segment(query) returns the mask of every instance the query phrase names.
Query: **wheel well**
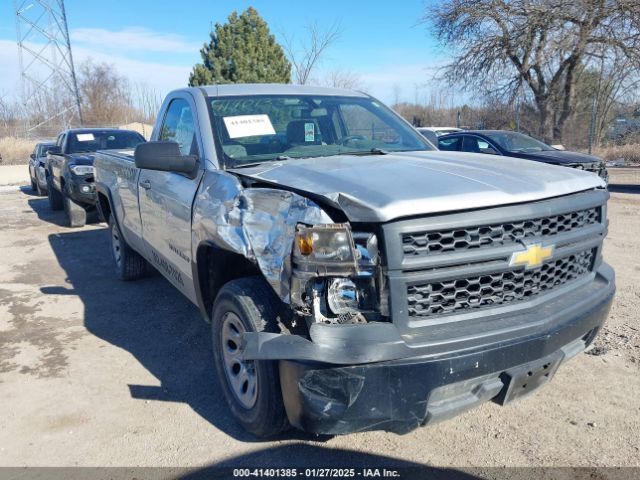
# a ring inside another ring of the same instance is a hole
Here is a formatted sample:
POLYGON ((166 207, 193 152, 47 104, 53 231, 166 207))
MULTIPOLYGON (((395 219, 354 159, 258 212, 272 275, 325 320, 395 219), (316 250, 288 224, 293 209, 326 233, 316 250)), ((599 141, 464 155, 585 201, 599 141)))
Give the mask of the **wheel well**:
POLYGON ((212 245, 203 245, 198 249, 196 258, 198 269, 198 282, 203 304, 208 318, 210 321, 214 301, 220 288, 229 281, 240 278, 258 275, 262 276, 262 274, 257 266, 243 255, 218 248, 212 245))
POLYGON ((98 210, 101 216, 103 221, 108 222, 111 214, 111 209, 109 200, 104 193, 98 192, 98 210))

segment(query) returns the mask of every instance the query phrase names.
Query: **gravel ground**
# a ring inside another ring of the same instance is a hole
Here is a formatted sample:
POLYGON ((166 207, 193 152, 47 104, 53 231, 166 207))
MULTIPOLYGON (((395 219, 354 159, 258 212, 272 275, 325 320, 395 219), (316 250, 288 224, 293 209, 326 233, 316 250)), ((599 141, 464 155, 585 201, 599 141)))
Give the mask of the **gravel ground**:
POLYGON ((106 231, 102 223, 75 230, 62 227, 62 213, 49 211, 47 201, 24 190, 0 193, 0 451, 0 466, 163 466, 186 467, 251 465, 260 466, 428 465, 439 468, 510 466, 640 466, 640 264, 640 186, 614 187, 609 207, 610 231, 605 250, 606 260, 616 268, 618 292, 608 323, 589 354, 582 354, 561 368, 551 383, 533 396, 505 407, 490 403, 447 422, 399 436, 381 431, 317 439, 294 431, 274 441, 260 442, 244 433, 229 416, 213 374, 208 328, 195 308, 159 275, 133 283, 119 283, 112 273, 106 231))

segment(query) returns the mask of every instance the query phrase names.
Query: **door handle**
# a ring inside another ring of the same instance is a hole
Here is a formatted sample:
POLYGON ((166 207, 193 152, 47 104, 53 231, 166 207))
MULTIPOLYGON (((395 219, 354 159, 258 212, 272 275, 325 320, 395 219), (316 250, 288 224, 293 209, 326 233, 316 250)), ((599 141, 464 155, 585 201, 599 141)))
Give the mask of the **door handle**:
POLYGON ((147 190, 151 188, 151 184, 149 180, 145 180, 140 182, 139 181, 139 186, 147 190))

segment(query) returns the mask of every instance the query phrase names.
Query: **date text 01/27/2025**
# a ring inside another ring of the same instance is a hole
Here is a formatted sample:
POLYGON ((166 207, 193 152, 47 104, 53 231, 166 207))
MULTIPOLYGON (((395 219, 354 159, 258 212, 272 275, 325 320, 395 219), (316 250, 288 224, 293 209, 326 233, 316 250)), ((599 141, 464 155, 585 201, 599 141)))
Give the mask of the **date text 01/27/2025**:
POLYGON ((233 478, 293 478, 297 477, 310 478, 337 478, 341 479, 346 478, 397 478, 401 477, 399 470, 381 468, 310 468, 301 469, 295 468, 255 468, 253 469, 246 468, 242 469, 233 469, 233 478))

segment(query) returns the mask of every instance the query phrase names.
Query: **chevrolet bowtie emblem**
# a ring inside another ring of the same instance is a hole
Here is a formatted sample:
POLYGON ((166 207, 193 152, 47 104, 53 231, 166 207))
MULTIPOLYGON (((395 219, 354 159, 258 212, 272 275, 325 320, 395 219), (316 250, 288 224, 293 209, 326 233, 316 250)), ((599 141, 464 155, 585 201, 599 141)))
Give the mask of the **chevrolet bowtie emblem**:
POLYGON ((552 257, 554 250, 554 245, 544 247, 540 244, 535 244, 527 247, 526 251, 513 252, 509 265, 512 266, 519 266, 524 265, 526 269, 535 268, 541 266, 544 261, 552 257))

